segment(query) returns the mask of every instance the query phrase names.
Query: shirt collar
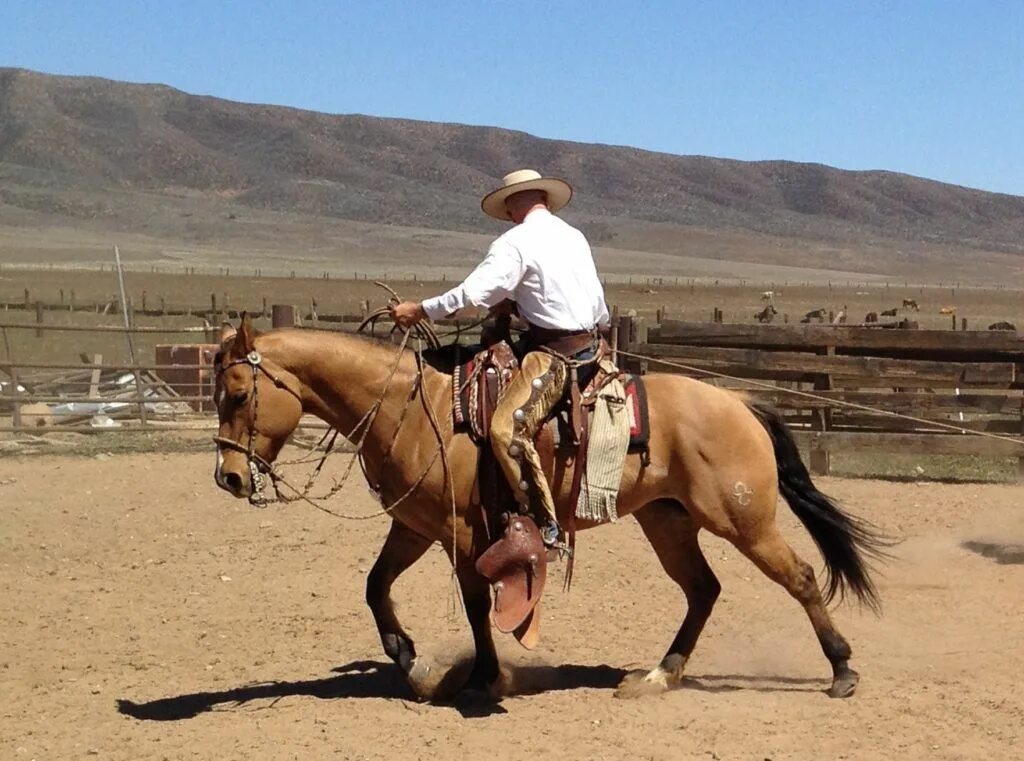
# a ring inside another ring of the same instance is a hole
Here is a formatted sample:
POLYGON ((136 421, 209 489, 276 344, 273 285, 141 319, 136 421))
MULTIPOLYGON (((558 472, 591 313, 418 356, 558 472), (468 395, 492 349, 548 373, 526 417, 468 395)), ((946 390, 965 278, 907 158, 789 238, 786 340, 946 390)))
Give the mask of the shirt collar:
POLYGON ((529 212, 522 222, 525 223, 532 218, 540 219, 546 216, 551 216, 550 210, 543 208, 536 208, 529 212))

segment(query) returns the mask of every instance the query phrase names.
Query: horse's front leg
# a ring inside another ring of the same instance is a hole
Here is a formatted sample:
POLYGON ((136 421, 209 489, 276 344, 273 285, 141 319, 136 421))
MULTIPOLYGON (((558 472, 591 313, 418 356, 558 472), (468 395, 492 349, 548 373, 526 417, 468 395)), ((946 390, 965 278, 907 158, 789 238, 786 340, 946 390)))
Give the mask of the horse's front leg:
POLYGON ((468 620, 473 634, 475 649, 475 658, 473 668, 464 687, 466 690, 486 692, 492 698, 499 698, 500 686, 500 667, 493 639, 490 618, 491 604, 490 585, 487 579, 477 572, 472 560, 464 559, 458 564, 456 573, 459 581, 468 620))
POLYGON ((392 586, 396 578, 421 558, 433 542, 393 519, 389 533, 378 557, 368 576, 366 591, 366 600, 373 614, 386 654, 402 668, 414 690, 420 695, 422 690, 417 689, 416 654, 414 643, 398 621, 390 594, 392 586))

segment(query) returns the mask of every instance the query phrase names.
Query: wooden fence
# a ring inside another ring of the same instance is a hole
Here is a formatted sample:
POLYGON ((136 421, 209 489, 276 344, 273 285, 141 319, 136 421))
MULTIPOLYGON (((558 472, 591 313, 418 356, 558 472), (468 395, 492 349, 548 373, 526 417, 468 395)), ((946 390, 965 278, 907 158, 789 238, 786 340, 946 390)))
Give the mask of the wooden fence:
MULTIPOLYGON (((686 366, 670 366, 623 357, 622 365, 632 371, 679 372, 729 387, 744 388, 754 397, 782 409, 815 473, 829 473, 831 452, 841 450, 1016 457, 1024 472, 1024 337, 1014 331, 921 330, 813 325, 768 325, 700 323, 667 320, 648 326, 642 318, 618 317, 614 332, 621 350, 686 366), (976 436, 943 428, 943 424, 1000 437, 976 436), (815 398, 791 394, 791 390, 810 392, 815 398), (760 384, 752 389, 744 380, 760 384)), ((121 328, 1 323, 6 352, 0 362, 0 412, 14 418, 6 430, 32 428, 19 414, 29 404, 122 402, 115 417, 127 418, 120 429, 173 426, 174 422, 215 424, 207 403, 210 393, 209 358, 171 363, 164 353, 132 366, 103 362, 102 357, 82 355, 81 362, 20 364, 11 356, 7 333, 14 330, 125 331, 121 328), (171 405, 169 415, 153 408, 158 402, 171 405), (195 379, 192 384, 180 380, 181 374, 195 379)), ((283 304, 264 309, 275 325, 303 324, 351 331, 363 315, 332 315, 333 321, 283 304)), ((211 326, 184 328, 131 328, 132 332, 174 334, 174 341, 201 344, 215 340, 211 326)), ((66 422, 90 423, 85 412, 79 420, 66 422)))
POLYGON ((892 453, 975 455, 1018 458, 1020 473, 1024 472, 1024 338, 1015 331, 953 331, 806 325, 767 325, 696 323, 667 320, 647 328, 640 319, 621 318, 619 329, 619 344, 629 352, 665 360, 688 368, 630 360, 631 370, 686 373, 725 386, 745 389, 752 397, 771 403, 783 411, 816 474, 829 473, 831 451, 861 449, 892 453), (994 435, 998 438, 955 432, 944 425, 994 435), (816 398, 793 394, 790 390, 806 391, 816 398))

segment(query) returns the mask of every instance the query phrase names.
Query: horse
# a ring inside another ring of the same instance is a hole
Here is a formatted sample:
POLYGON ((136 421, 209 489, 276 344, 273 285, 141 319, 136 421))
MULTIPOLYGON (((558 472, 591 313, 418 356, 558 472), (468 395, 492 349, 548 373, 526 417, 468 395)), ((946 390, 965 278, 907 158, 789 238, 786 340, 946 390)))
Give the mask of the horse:
MULTIPOLYGON (((428 668, 395 614, 389 591, 397 578, 439 541, 453 564, 474 641, 475 659, 464 689, 499 699, 504 679, 490 629, 491 588, 474 563, 489 542, 483 511, 473 502, 479 450, 465 433, 454 433, 451 423, 452 376, 423 363, 418 353, 362 335, 303 329, 278 329, 257 335, 247 314, 237 330, 227 330, 215 360, 215 400, 219 417, 215 483, 237 498, 251 498, 262 473, 267 473, 304 414, 313 414, 352 440, 358 432, 365 475, 392 518, 388 535, 367 579, 366 596, 386 654, 400 667, 413 690, 423 699, 433 698, 428 668)), ((803 606, 833 673, 827 695, 844 698, 854 693, 860 677, 850 666, 851 648, 832 622, 826 603, 850 593, 873 609, 879 604, 869 562, 884 553, 884 540, 875 528, 846 512, 815 487, 780 414, 737 393, 678 375, 652 373, 645 376, 650 406, 650 457, 627 456, 617 509, 620 516, 634 514, 664 569, 686 596, 687 612, 664 657, 651 671, 626 675, 614 694, 631 698, 676 687, 722 588, 697 542, 702 529, 727 540, 803 606), (823 594, 811 566, 795 554, 775 525, 776 502, 780 492, 815 541, 824 558, 827 574, 823 594)), ((555 453, 544 466, 561 514, 567 510, 572 484, 571 455, 555 453)), ((528 355, 520 371, 534 373, 528 355)), ((579 531, 596 527, 578 520, 579 531)))

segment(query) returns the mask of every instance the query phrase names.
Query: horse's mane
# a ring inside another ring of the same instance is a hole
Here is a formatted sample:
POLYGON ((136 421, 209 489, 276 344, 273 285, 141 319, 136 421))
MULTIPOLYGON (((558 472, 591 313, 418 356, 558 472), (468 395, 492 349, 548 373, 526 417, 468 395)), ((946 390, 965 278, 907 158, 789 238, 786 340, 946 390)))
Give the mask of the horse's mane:
MULTIPOLYGON (((393 353, 398 347, 393 337, 337 330, 294 328, 277 328, 259 333, 257 337, 290 334, 298 335, 308 338, 315 334, 317 339, 325 339, 332 342, 340 340, 348 341, 353 339, 373 347, 388 350, 393 353)), ((453 374, 456 365, 469 359, 483 347, 477 344, 468 344, 448 343, 436 349, 423 349, 422 355, 425 362, 436 371, 449 375, 453 374)), ((403 353, 411 358, 417 349, 407 345, 403 353)), ((415 343, 411 339, 410 344, 415 343)))

